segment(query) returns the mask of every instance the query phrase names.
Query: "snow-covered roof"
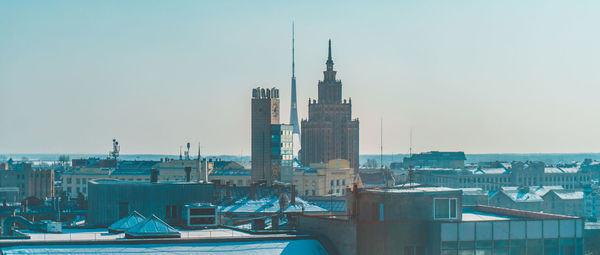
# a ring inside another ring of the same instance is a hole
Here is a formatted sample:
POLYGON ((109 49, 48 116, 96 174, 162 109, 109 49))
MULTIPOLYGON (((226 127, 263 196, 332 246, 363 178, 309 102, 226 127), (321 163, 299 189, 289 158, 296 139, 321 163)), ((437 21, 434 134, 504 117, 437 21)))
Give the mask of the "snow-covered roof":
POLYGON ((444 187, 415 187, 413 188, 396 188, 374 189, 364 189, 368 192, 385 193, 456 193, 461 192, 461 190, 452 188, 444 187))
POLYGON ((494 214, 475 211, 472 211, 468 212, 463 212, 462 215, 462 221, 470 222, 473 221, 499 221, 510 220, 511 218, 504 216, 494 214))
POLYGON ((570 200, 575 199, 575 200, 584 198, 584 193, 583 191, 563 190, 553 190, 552 192, 558 196, 560 198, 564 200, 570 200))
POLYGON ((535 193, 529 192, 521 192, 517 190, 510 190, 506 191, 501 191, 505 194, 512 200, 515 202, 542 202, 543 200, 540 196, 535 193))
POLYGON ((231 254, 236 255, 249 254, 253 251, 257 253, 270 255, 279 254, 301 254, 314 255, 327 254, 326 250, 318 241, 313 239, 292 240, 258 241, 249 239, 248 241, 238 242, 187 243, 135 244, 128 245, 110 244, 78 245, 50 245, 46 246, 34 245, 25 245, 9 247, 3 247, 2 252, 7 255, 28 253, 37 254, 206 254, 231 254))
POLYGON ((543 170, 546 174, 553 173, 577 173, 579 170, 579 168, 573 167, 547 167, 543 170))
POLYGON ((461 188, 459 189, 463 191, 463 195, 487 195, 488 193, 481 188, 461 188))
POLYGON ((553 186, 542 186, 534 187, 536 186, 530 187, 530 190, 536 193, 537 195, 542 196, 543 196, 552 190, 560 190, 565 189, 561 186, 557 185, 553 186))
POLYGON ((133 211, 130 215, 126 216, 109 226, 108 230, 112 233, 118 233, 123 232, 143 221, 146 219, 145 217, 140 214, 136 211, 133 211))
POLYGON ((479 168, 475 169, 471 169, 468 171, 470 171, 474 174, 507 174, 510 172, 503 168, 479 168))
POLYGON ((126 238, 141 238, 164 237, 180 237, 180 233, 175 229, 154 215, 148 218, 127 230, 125 233, 126 238))
MULTIPOLYGON (((239 200, 230 205, 220 207, 220 212, 225 213, 251 214, 262 213, 278 213, 280 210, 279 199, 276 195, 271 197, 261 198, 256 200, 245 198, 239 200)), ((328 211, 316 205, 307 202, 297 197, 295 199, 295 204, 290 203, 284 211, 286 213, 298 212, 317 213, 324 213, 328 211)))

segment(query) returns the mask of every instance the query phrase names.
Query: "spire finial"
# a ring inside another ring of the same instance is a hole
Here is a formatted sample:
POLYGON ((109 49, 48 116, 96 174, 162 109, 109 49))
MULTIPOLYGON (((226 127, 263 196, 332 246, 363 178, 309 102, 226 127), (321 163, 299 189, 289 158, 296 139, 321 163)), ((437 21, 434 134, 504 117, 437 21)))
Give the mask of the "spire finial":
POLYGON ((328 57, 328 60, 326 62, 327 68, 328 70, 332 70, 333 66, 333 63, 331 49, 331 39, 329 39, 328 57))
POLYGON ((294 25, 294 21, 292 24, 292 77, 295 77, 295 36, 294 25))
POLYGON ((332 61, 331 46, 331 39, 329 39, 329 44, 328 57, 328 61, 332 61))

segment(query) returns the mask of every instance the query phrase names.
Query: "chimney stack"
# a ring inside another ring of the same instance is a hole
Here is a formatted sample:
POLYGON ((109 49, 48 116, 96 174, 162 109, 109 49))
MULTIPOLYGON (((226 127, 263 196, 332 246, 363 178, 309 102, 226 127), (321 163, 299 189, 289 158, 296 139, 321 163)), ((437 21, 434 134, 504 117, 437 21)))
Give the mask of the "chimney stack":
POLYGON ((209 182, 208 177, 208 163, 206 159, 203 159, 202 163, 203 173, 202 171, 203 179, 204 183, 208 183, 209 182))
POLYGON ((250 199, 255 200, 256 198, 255 190, 256 186, 255 182, 254 184, 253 182, 250 186, 249 197, 250 199))
POLYGON ((156 169, 151 169, 151 175, 150 182, 153 183, 157 183, 158 179, 159 171, 156 169))
POLYGON ((185 170, 186 177, 185 181, 186 179, 186 182, 190 182, 191 180, 191 169, 192 171, 191 167, 187 166, 183 169, 185 170))
POLYGON ((295 205, 296 203, 295 198, 296 200, 296 192, 295 185, 291 185, 291 200, 290 200, 292 205, 295 205))

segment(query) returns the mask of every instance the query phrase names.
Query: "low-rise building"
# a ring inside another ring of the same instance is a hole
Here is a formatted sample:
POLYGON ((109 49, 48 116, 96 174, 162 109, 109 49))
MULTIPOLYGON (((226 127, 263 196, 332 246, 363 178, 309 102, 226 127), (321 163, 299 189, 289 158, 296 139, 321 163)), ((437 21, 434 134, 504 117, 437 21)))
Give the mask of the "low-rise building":
POLYGON ((54 197, 54 170, 50 169, 32 169, 31 164, 25 163, 13 165, 13 167, 6 170, 0 170, 0 188, 18 188, 18 193, 9 195, 20 201, 29 197, 35 197, 39 199, 51 198, 54 197))
POLYGON ((413 154, 403 159, 403 165, 405 169, 417 167, 446 168, 463 168, 466 157, 464 152, 449 152, 431 151, 418 154, 413 154))
MULTIPOLYGON (((201 180, 198 168, 202 168, 200 161, 183 159, 180 160, 166 159, 159 161, 121 161, 117 164, 113 164, 113 159, 100 160, 93 158, 91 159, 73 159, 74 168, 62 174, 62 189, 68 197, 75 198, 81 195, 87 198, 88 190, 88 181, 95 179, 114 179, 133 182, 149 182, 151 169, 158 169, 158 181, 186 181, 187 175, 185 168, 189 168, 191 181, 201 180)), ((206 161, 208 171, 212 171, 213 161, 206 161)))
POLYGON ((347 194, 347 217, 298 216, 298 232, 324 237, 333 245, 339 254, 518 254, 583 254, 583 218, 485 206, 462 206, 462 190, 440 187, 408 187, 401 189, 394 188, 372 189, 355 189, 347 194))
POLYGON ((353 171, 348 160, 340 159, 332 160, 326 163, 312 164, 311 163, 309 168, 296 168, 294 172, 294 184, 299 195, 302 196, 314 196, 337 195, 344 195, 346 189, 350 186, 353 179, 353 171))
POLYGON ((416 181, 425 185, 459 188, 481 188, 485 190, 495 190, 499 189, 503 186, 561 186, 566 189, 573 189, 582 188, 591 184, 592 179, 592 175, 591 171, 585 168, 569 166, 547 166, 542 162, 514 162, 509 164, 505 163, 494 165, 488 168, 479 166, 475 167, 453 168, 436 168, 428 167, 416 168, 412 172, 416 181))
POLYGON ((228 183, 232 185, 241 186, 251 186, 251 170, 247 169, 215 169, 210 172, 208 177, 210 182, 218 182, 222 184, 226 184, 228 183))

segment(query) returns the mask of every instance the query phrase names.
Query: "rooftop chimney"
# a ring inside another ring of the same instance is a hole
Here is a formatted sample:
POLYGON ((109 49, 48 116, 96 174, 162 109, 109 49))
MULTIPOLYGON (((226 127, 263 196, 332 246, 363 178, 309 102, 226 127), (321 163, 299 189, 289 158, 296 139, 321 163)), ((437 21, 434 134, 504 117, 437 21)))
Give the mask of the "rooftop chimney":
POLYGON ((291 185, 291 200, 290 200, 292 205, 295 205, 296 203, 295 198, 296 200, 296 192, 295 185, 291 185))
POLYGON ((208 163, 205 158, 203 161, 203 167, 202 165, 203 169, 203 177, 204 183, 208 183, 209 182, 208 175, 208 163))
POLYGON ((186 178, 186 182, 190 182, 191 180, 191 169, 192 171, 191 167, 187 166, 183 169, 185 170, 186 178))
POLYGON ((150 182, 153 183, 157 183, 158 179, 159 171, 156 169, 151 169, 151 175, 150 182))

